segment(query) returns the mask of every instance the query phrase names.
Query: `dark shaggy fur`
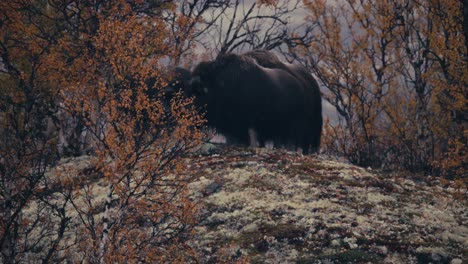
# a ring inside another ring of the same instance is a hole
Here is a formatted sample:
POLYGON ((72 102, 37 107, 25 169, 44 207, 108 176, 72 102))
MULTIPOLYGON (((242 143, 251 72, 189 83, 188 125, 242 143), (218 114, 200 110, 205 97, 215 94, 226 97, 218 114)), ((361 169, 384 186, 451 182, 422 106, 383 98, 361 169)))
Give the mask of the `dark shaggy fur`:
POLYGON ((258 132, 265 138, 275 138, 275 144, 289 145, 292 137, 296 139, 294 143, 297 146, 301 146, 305 152, 310 151, 315 152, 319 150, 322 126, 322 111, 320 90, 317 82, 303 65, 284 63, 272 52, 261 50, 255 50, 246 53, 243 55, 254 58, 257 62, 260 65, 267 68, 280 69, 288 72, 302 82, 304 86, 303 94, 306 106, 303 118, 293 129, 298 129, 298 131, 291 131, 293 134, 288 133, 281 135, 272 131, 258 132), (269 135, 270 132, 274 134, 269 135))
POLYGON ((193 70, 190 92, 196 96, 198 104, 206 106, 207 117, 209 124, 228 137, 245 144, 249 142, 249 129, 257 132, 258 139, 262 144, 271 139, 275 145, 282 145, 292 147, 301 147, 305 154, 319 149, 322 124, 320 92, 317 83, 309 73, 302 67, 281 62, 273 53, 266 51, 252 51, 242 55, 230 54, 218 57, 215 61, 201 63, 193 70))

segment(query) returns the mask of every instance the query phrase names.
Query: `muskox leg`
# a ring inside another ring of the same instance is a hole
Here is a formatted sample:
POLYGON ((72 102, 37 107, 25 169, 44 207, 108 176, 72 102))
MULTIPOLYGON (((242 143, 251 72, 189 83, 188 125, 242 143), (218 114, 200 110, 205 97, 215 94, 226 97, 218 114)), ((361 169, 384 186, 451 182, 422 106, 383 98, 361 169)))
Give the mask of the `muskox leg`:
POLYGON ((304 155, 302 154, 306 155, 307 154, 302 147, 297 147, 296 149, 296 153, 300 155, 304 155))
POLYGON ((320 148, 321 128, 321 126, 317 127, 309 127, 304 135, 304 141, 302 145, 304 152, 305 155, 312 153, 318 153, 320 148))
POLYGON ((308 142, 310 150, 310 153, 318 153, 320 149, 321 134, 322 126, 322 121, 320 117, 318 120, 314 120, 312 124, 314 125, 310 127, 308 138, 308 142))
POLYGON ((318 153, 320 149, 320 132, 313 134, 313 139, 310 145, 310 152, 313 153, 318 153))
POLYGON ((313 136, 309 130, 305 130, 302 137, 302 142, 297 146, 303 151, 301 151, 303 155, 307 155, 310 153, 311 141, 311 137, 313 136))
POLYGON ((265 142, 265 148, 271 150, 274 148, 274 142, 272 140, 268 140, 266 141, 265 142))
POLYGON ((287 149, 290 151, 296 152, 298 154, 303 154, 307 152, 308 146, 305 134, 307 134, 307 131, 305 131, 306 127, 304 123, 305 123, 303 118, 299 118, 292 121, 291 121, 288 132, 287 141, 287 149))
POLYGON ((257 140, 257 133, 253 128, 249 128, 248 131, 249 137, 250 147, 255 148, 256 148, 260 145, 259 144, 257 140))

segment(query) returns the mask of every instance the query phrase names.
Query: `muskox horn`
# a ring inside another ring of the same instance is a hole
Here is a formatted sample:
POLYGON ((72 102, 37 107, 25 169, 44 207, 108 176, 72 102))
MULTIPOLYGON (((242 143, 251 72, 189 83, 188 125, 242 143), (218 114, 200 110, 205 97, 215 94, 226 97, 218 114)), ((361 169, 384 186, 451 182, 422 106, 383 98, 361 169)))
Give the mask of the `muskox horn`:
POLYGON ((194 92, 200 95, 204 94, 208 94, 208 89, 201 80, 200 76, 196 75, 190 80, 189 85, 194 92))
POLYGON ((190 87, 191 86, 195 83, 200 83, 201 81, 201 80, 200 76, 195 76, 191 78, 189 82, 190 87))

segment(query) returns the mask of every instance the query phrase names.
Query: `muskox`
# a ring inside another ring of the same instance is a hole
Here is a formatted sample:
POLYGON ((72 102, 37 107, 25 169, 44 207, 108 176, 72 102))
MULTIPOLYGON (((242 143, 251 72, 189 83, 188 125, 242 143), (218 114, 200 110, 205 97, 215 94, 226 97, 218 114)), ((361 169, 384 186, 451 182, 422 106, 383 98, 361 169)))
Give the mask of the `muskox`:
POLYGON ((206 106, 206 116, 208 123, 228 138, 233 139, 237 142, 257 146, 257 141, 263 145, 268 141, 273 141, 275 145, 301 149, 305 154, 319 149, 322 123, 320 92, 316 81, 302 66, 289 64, 281 62, 274 53, 260 50, 246 53, 241 55, 233 54, 220 55, 215 61, 199 63, 193 71, 189 89, 196 98, 197 104, 206 106))

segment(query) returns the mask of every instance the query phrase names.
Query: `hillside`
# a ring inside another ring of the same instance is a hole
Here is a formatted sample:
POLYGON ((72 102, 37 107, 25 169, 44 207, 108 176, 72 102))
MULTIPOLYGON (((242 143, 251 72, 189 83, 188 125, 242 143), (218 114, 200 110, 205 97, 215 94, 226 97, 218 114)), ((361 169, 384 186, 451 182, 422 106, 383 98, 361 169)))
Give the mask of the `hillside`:
POLYGON ((453 189, 441 187, 439 182, 426 177, 415 178, 404 174, 386 175, 319 156, 301 156, 283 151, 225 149, 216 154, 196 158, 190 161, 190 170, 196 173, 198 180, 191 185, 194 193, 204 207, 202 221, 196 230, 196 246, 207 262, 215 263, 222 259, 239 259, 260 263, 369 263, 466 263, 468 259, 468 213, 466 204, 452 198, 453 189))
MULTIPOLYGON (((191 196, 200 206, 200 223, 196 226, 193 240, 188 242, 199 255, 202 263, 244 262, 251 263, 448 263, 459 264, 468 262, 468 213, 466 200, 455 200, 452 195, 454 190, 429 177, 417 177, 406 174, 384 174, 352 165, 319 155, 303 156, 281 150, 252 149, 214 146, 203 149, 204 154, 196 153, 183 159, 194 180, 190 185, 191 196)), ((90 163, 87 156, 63 160, 53 171, 71 173, 86 170, 90 163)), ((104 190, 97 179, 95 191, 104 190)))

